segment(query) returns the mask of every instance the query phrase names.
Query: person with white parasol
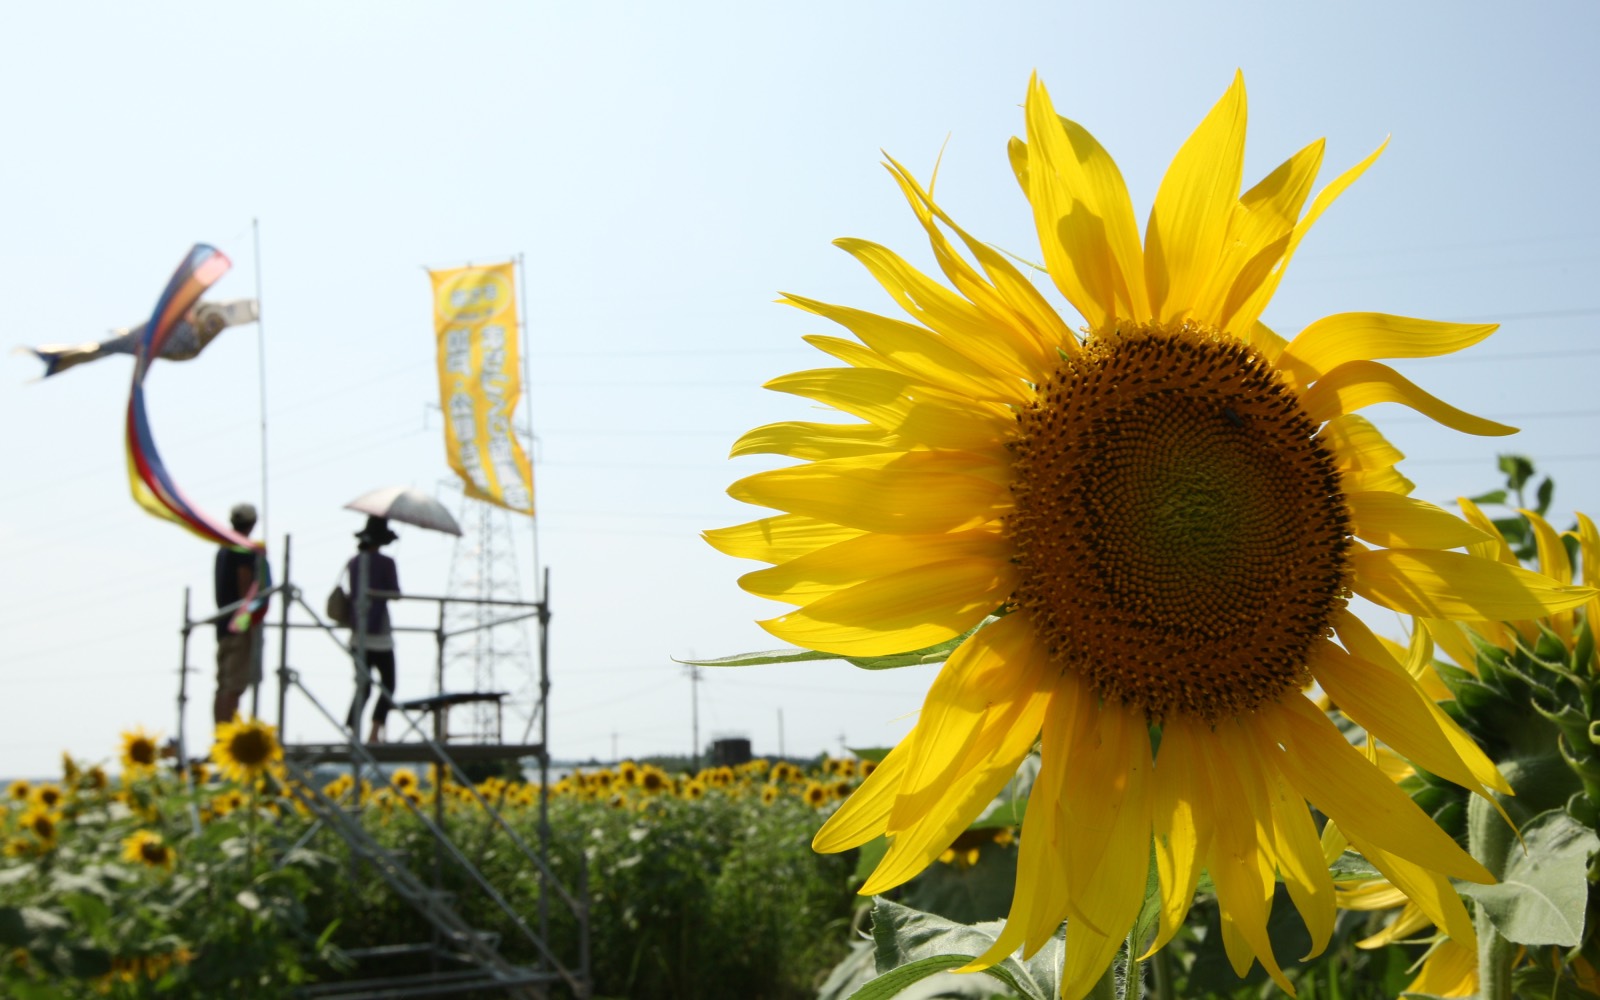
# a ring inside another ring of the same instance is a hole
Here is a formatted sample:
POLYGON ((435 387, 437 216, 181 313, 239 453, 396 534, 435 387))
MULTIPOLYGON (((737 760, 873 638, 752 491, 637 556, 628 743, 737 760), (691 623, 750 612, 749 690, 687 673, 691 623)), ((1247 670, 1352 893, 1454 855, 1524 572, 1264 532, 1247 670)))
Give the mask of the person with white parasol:
POLYGON ((397 678, 393 633, 388 611, 388 597, 379 595, 399 594, 400 587, 395 560, 378 550, 399 538, 389 527, 390 519, 459 536, 461 531, 447 510, 435 499, 416 490, 399 487, 373 491, 347 504, 346 508, 369 514, 365 527, 357 533, 358 552, 345 566, 350 585, 350 605, 354 611, 352 645, 356 666, 356 692, 346 721, 351 734, 358 734, 375 671, 382 686, 374 709, 367 742, 384 742, 386 717, 392 707, 397 678))

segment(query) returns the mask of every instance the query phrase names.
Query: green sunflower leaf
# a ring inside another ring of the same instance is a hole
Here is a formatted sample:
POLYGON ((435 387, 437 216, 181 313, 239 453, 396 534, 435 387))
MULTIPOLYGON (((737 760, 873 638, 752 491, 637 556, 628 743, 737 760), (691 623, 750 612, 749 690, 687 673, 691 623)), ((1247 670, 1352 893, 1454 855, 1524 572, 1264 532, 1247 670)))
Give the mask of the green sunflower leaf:
MULTIPOLYGON (((850 1000, 885 1000, 928 976, 965 965, 975 956, 984 953, 997 938, 1003 925, 997 921, 968 926, 879 898, 874 899, 872 931, 880 976, 854 993, 850 1000)), ((1024 965, 1009 957, 982 972, 1008 986, 1017 996, 1039 1000, 1053 1000, 1059 992, 1056 980, 1063 955, 1058 937, 1024 965)), ((981 988, 972 995, 987 995, 981 988)))
POLYGON ((1335 882, 1364 880, 1385 877, 1369 861, 1354 851, 1346 850, 1329 865, 1330 874, 1335 882))
POLYGON ((951 639, 920 649, 900 653, 869 657, 852 657, 812 650, 794 648, 746 653, 708 659, 674 658, 674 662, 692 666, 717 667, 738 667, 795 662, 825 660, 843 660, 863 669, 876 670, 944 662, 955 649, 980 629, 999 620, 997 616, 990 616, 968 631, 951 639))
POLYGON ((1511 837, 1503 859, 1483 859, 1490 870, 1503 872, 1495 885, 1458 884, 1459 892, 1474 899, 1488 914, 1498 933, 1509 941, 1526 946, 1577 947, 1583 936, 1588 884, 1586 877, 1589 856, 1600 850, 1600 839, 1562 810, 1551 810, 1536 817, 1521 829, 1527 852, 1511 837))

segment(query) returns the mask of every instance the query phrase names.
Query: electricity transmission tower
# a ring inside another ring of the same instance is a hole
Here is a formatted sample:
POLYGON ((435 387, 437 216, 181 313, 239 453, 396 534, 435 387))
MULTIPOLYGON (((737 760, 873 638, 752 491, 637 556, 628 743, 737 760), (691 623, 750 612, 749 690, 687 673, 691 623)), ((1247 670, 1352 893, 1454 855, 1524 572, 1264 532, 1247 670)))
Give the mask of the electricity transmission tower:
MULTIPOLYGON (((443 691, 507 692, 515 714, 534 701, 533 659, 528 620, 491 626, 508 611, 491 605, 450 603, 444 613, 445 634, 453 636, 445 645, 443 691)), ((522 600, 518 559, 518 537, 509 510, 468 497, 462 492, 458 520, 463 533, 455 543, 447 595, 453 597, 511 600, 522 600)), ((472 705, 471 730, 459 735, 484 743, 496 738, 498 720, 495 704, 483 702, 472 705)), ((515 730, 514 724, 506 722, 507 730, 515 730)), ((453 714, 452 729, 458 728, 453 714)))

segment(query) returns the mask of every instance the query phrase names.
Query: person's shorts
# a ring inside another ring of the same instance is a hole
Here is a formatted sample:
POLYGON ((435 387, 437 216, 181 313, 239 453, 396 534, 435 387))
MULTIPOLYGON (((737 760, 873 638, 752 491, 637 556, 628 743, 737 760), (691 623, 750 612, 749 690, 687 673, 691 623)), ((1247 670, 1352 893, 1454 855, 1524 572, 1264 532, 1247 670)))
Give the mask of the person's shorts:
POLYGON ((262 678, 261 659, 262 629, 255 628, 246 633, 225 635, 218 638, 217 659, 217 686, 219 691, 232 692, 243 692, 254 684, 259 684, 262 678))

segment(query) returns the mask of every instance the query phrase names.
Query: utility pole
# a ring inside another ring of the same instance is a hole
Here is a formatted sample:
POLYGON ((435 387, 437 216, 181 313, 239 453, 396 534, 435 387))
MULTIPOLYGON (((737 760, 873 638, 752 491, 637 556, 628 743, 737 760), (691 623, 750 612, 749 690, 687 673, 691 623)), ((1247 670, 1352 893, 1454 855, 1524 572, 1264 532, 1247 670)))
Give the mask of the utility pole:
POLYGON ((778 740, 778 756, 781 760, 786 758, 783 710, 780 706, 777 710, 778 740))
POLYGON ((693 748, 691 757, 693 773, 698 773, 700 769, 700 760, 699 756, 700 744, 698 721, 698 685, 701 679, 700 668, 690 665, 687 669, 691 684, 692 732, 693 748))

